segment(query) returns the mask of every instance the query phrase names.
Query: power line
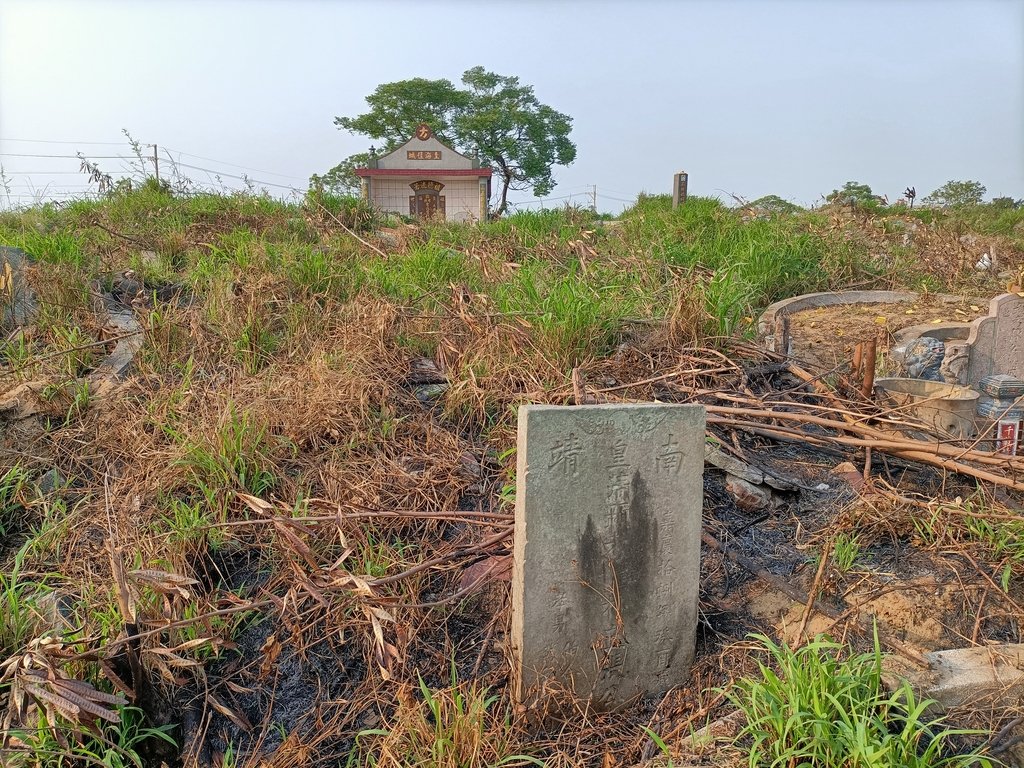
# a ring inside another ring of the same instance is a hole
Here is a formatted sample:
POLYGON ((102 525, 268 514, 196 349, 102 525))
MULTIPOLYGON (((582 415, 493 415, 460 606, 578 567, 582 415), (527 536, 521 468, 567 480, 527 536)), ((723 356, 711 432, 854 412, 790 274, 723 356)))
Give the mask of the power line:
POLYGON ((3 175, 84 175, 84 172, 80 171, 54 171, 44 170, 30 171, 20 171, 4 169, 3 175))
POLYGON ((0 199, 9 198, 13 198, 37 200, 44 200, 48 198, 85 198, 90 193, 84 192, 63 192, 59 193, 55 192, 32 194, 25 194, 19 193, 7 194, 0 191, 0 199))
POLYGON ((294 185, 285 185, 262 181, 248 177, 224 173, 214 170, 182 163, 176 163, 180 167, 207 172, 219 177, 225 177, 240 180, 251 183, 287 189, 294 191, 299 191, 294 185))
POLYGON ((254 168, 236 164, 212 158, 201 156, 178 150, 172 148, 164 147, 165 152, 175 152, 182 155, 212 162, 227 166, 256 172, 279 177, 305 181, 301 177, 297 177, 254 168))
POLYGON ((89 188, 93 186, 92 184, 62 184, 58 185, 54 184, 42 184, 44 185, 26 183, 5 185, 0 182, 0 190, 8 186, 13 189, 17 188, 38 189, 45 189, 51 186, 61 189, 74 189, 89 188))
POLYGON ((523 201, 512 204, 519 205, 541 204, 548 202, 571 199, 574 197, 578 197, 583 196, 583 193, 577 193, 564 196, 523 201))
POLYGON ((28 139, 0 138, 0 142, 36 143, 43 144, 87 145, 127 146, 128 142, 124 141, 116 142, 98 142, 76 141, 64 141, 50 140, 28 139))
MULTIPOLYGON (((83 159, 76 155, 60 155, 38 154, 12 153, 0 153, 0 156, 9 157, 47 158, 68 159, 83 159)), ((130 159, 123 156, 98 156, 91 155, 87 159, 93 160, 98 159, 130 159)))

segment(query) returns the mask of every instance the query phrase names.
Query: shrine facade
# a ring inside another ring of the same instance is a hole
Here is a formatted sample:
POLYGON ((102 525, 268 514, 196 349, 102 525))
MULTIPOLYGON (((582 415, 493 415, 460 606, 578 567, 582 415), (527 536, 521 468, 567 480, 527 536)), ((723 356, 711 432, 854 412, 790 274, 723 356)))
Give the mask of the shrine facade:
POLYGON ((492 171, 488 168, 481 168, 478 160, 462 155, 438 140, 427 124, 421 124, 416 129, 412 138, 395 150, 379 158, 371 158, 368 167, 355 170, 361 181, 361 197, 381 211, 398 213, 421 218, 434 218, 453 221, 480 221, 486 219, 492 171))

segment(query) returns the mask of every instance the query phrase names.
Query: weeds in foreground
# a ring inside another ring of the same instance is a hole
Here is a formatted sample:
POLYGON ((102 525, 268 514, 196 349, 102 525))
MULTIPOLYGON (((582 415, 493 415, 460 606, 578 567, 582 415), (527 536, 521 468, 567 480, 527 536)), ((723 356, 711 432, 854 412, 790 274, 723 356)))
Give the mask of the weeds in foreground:
POLYGON ((846 574, 852 569, 861 552, 860 535, 848 535, 842 532, 834 538, 831 558, 833 566, 841 574, 846 574))
POLYGON ((18 524, 18 517, 24 513, 24 493, 28 485, 28 473, 16 463, 0 475, 0 536, 6 536, 10 530, 18 524))
POLYGON ((33 636, 39 621, 39 615, 35 608, 39 596, 50 590, 43 582, 34 582, 23 578, 22 570, 26 551, 24 547, 16 553, 9 572, 0 572, 0 657, 5 659, 20 650, 33 636))
POLYGON ((772 666, 758 660, 759 676, 741 679, 726 695, 745 714, 746 724, 736 740, 748 752, 750 768, 804 766, 822 768, 967 768, 971 766, 989 768, 997 763, 977 752, 957 754, 953 738, 981 734, 975 731, 947 728, 941 719, 926 714, 933 701, 917 699, 908 681, 891 694, 884 690, 881 677, 881 653, 876 634, 874 652, 845 657, 845 647, 821 636, 799 649, 778 645, 763 635, 753 636, 766 649, 772 666))
POLYGON ((992 509, 981 494, 967 499, 957 498, 954 502, 935 505, 929 515, 915 515, 912 519, 916 533, 925 543, 933 545, 955 542, 977 542, 986 550, 988 557, 999 564, 999 580, 1004 591, 1009 592, 1011 581, 1024 570, 1024 520, 992 509))
POLYGON ((142 743, 150 739, 158 739, 176 747, 176 743, 170 732, 174 726, 145 727, 142 709, 126 706, 119 710, 119 722, 106 723, 103 728, 95 733, 84 733, 65 744, 61 744, 44 716, 40 713, 38 726, 33 730, 15 731, 11 733, 21 744, 21 749, 7 751, 5 764, 11 768, 62 768, 73 765, 94 765, 106 768, 143 768, 144 764, 139 751, 142 743))
MULTIPOLYGON (((212 438, 199 441, 186 441, 187 453, 182 462, 189 470, 196 489, 211 508, 223 514, 232 489, 243 490, 257 497, 261 496, 275 485, 277 478, 269 468, 272 464, 267 454, 267 429, 248 413, 237 411, 231 406, 212 438)), ((174 438, 183 439, 180 435, 174 432, 174 438)))
POLYGON ((509 754, 514 748, 510 717, 497 715, 493 710, 500 698, 475 685, 458 684, 453 663, 450 688, 431 690, 420 676, 418 688, 423 700, 419 702, 407 688, 399 692, 399 703, 391 728, 366 730, 357 735, 357 748, 349 757, 347 766, 402 768, 417 766, 433 768, 478 768, 482 766, 545 766, 541 760, 521 754, 509 754))

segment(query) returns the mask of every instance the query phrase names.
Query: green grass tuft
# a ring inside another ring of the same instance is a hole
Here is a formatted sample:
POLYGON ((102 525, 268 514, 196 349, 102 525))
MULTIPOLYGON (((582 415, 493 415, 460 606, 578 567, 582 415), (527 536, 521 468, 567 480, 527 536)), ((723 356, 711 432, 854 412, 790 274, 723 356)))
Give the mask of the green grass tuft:
POLYGON ((947 728, 941 719, 927 714, 931 700, 918 700, 908 681, 890 694, 884 689, 881 676, 881 653, 877 643, 874 652, 847 656, 845 646, 820 637, 795 650, 775 643, 763 635, 754 636, 766 649, 771 665, 759 661, 759 676, 740 679, 728 693, 728 697, 744 714, 747 722, 736 741, 748 751, 750 768, 804 766, 819 768, 984 768, 994 763, 979 753, 959 754, 953 738, 970 735, 979 736, 980 732, 947 728))

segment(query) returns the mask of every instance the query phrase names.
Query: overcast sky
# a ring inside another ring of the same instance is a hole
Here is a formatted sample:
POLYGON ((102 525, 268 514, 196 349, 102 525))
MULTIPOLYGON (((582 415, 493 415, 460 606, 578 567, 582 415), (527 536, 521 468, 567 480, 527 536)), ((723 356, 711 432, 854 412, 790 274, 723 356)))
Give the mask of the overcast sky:
MULTIPOLYGON (((0 159, 14 196, 45 188, 54 196, 84 191, 75 159, 11 157, 15 154, 122 155, 128 147, 86 143, 122 141, 125 127, 140 141, 168 148, 183 163, 284 185, 299 185, 371 142, 335 128, 334 115, 357 115, 378 83, 420 76, 458 81, 463 71, 478 64, 534 86, 539 100, 574 117, 575 164, 554 170, 558 185, 551 198, 573 195, 576 203, 596 183, 601 210, 617 211, 640 191, 669 192, 674 171, 689 171, 691 194, 754 198, 771 193, 808 205, 849 179, 864 182, 893 199, 913 184, 921 196, 950 179, 979 179, 991 196, 1024 197, 1024 0, 944 2, 763 1, 673 2, 486 2, 257 2, 253 0, 119 1, 0 0, 0 159)), ((105 170, 119 171, 123 160, 96 160, 105 170)), ((205 182, 211 174, 188 168, 185 172, 205 182)))

